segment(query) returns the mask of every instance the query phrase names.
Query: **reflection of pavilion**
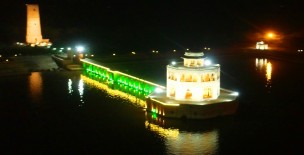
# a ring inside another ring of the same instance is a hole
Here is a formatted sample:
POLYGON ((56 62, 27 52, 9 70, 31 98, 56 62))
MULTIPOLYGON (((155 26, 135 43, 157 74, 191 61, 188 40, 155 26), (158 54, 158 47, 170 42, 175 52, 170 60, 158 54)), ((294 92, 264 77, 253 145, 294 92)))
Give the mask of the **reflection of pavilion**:
POLYGON ((197 122, 188 122, 189 124, 182 123, 181 120, 167 120, 164 118, 159 117, 155 117, 146 113, 145 127, 149 130, 158 134, 164 141, 166 148, 166 154, 217 154, 219 137, 218 129, 216 129, 214 125, 208 126, 208 125, 204 128, 197 129, 197 122))
POLYGON ((258 69, 261 74, 265 74, 266 79, 266 83, 265 87, 269 88, 270 90, 271 86, 272 80, 271 82, 272 74, 272 66, 271 62, 266 59, 260 59, 256 58, 255 65, 256 69, 258 69))

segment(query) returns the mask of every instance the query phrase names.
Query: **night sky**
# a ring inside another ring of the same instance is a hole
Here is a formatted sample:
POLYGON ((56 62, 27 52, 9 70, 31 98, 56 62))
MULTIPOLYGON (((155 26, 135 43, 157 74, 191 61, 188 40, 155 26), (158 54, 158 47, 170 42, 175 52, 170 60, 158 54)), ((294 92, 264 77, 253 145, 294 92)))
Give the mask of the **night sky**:
POLYGON ((214 48, 241 47, 250 45, 254 45, 256 41, 262 40, 265 33, 271 31, 277 34, 279 43, 285 46, 304 46, 303 38, 304 32, 304 8, 303 3, 299 0, 235 0, 231 1, 217 0, 208 1, 164 0, 143 1, 127 0, 122 1, 118 0, 45 0, 28 1, 21 0, 2 3, 0 7, 1 31, 0 43, 4 44, 25 40, 26 12, 26 8, 25 3, 38 3, 40 8, 40 13, 43 37, 48 38, 56 45, 72 45, 78 43, 83 44, 95 50, 108 52, 117 51, 127 52, 132 50, 139 51, 149 51, 153 49, 162 51, 176 49, 182 49, 189 48, 194 50, 198 50, 205 46, 214 48))

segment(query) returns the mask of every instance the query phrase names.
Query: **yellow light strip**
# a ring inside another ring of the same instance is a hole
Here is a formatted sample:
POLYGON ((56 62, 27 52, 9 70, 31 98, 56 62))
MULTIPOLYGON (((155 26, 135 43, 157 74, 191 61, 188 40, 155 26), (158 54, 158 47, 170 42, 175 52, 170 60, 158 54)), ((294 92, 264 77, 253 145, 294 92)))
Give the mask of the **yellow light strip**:
POLYGON ((166 106, 180 106, 180 104, 172 103, 167 103, 156 100, 152 98, 149 98, 153 101, 159 103, 166 106))
POLYGON ((145 101, 138 98, 130 94, 123 92, 119 90, 115 90, 108 87, 108 85, 101 83, 83 75, 81 75, 81 78, 85 83, 98 89, 106 91, 109 95, 115 97, 115 96, 119 96, 120 98, 128 100, 134 104, 134 105, 144 108, 148 107, 147 106, 145 101))

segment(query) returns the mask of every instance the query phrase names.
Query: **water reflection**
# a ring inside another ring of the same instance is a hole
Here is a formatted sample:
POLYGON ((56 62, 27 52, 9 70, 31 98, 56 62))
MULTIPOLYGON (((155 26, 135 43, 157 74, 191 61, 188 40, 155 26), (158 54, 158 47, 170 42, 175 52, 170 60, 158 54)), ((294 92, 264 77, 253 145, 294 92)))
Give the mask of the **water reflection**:
POLYGON ((68 79, 68 91, 70 92, 67 92, 71 95, 73 91, 72 84, 73 83, 71 79, 68 79))
MULTIPOLYGON (((138 96, 134 94, 134 90, 130 89, 128 89, 124 87, 126 89, 121 89, 118 85, 118 89, 111 89, 117 87, 113 87, 111 84, 103 83, 90 79, 90 78, 83 75, 81 75, 81 79, 82 79, 84 83, 90 86, 94 87, 103 91, 105 91, 112 97, 117 97, 128 100, 136 106, 143 107, 141 108, 146 108, 146 102, 138 96)), ((138 94, 140 94, 139 92, 138 94)))
MULTIPOLYGON (((84 83, 82 79, 80 79, 78 84, 78 88, 80 99, 80 101, 83 105, 84 101, 83 99, 84 89, 84 83)), ((80 104, 79 106, 81 106, 80 104)))
POLYGON ((79 107, 83 106, 83 105, 85 102, 83 98, 84 94, 84 83, 82 79, 78 79, 78 77, 76 82, 74 79, 74 83, 72 79, 68 79, 68 84, 67 82, 68 90, 68 94, 73 97, 75 95, 74 92, 75 89, 77 93, 77 89, 78 91, 78 95, 76 92, 77 96, 79 95, 79 98, 80 104, 78 104, 79 107))
MULTIPOLYGON (((218 147, 219 133, 217 129, 211 128, 203 130, 196 131, 192 131, 188 129, 184 129, 182 128, 190 124, 184 125, 179 124, 184 122, 181 120, 174 120, 166 120, 160 117, 156 118, 152 114, 149 119, 150 114, 146 113, 145 127, 149 130, 158 134, 164 141, 166 146, 167 154, 217 154, 218 147), (171 122, 166 125, 166 121, 171 121, 171 122)), ((196 124, 195 123, 191 129, 195 128, 196 124)))
POLYGON ((266 81, 265 87, 268 89, 268 92, 271 92, 272 82, 272 63, 266 59, 258 58, 256 58, 255 64, 256 70, 260 73, 258 74, 265 75, 266 81))
POLYGON ((43 81, 42 80, 41 73, 39 72, 32 72, 30 76, 29 77, 29 82, 30 96, 33 102, 36 103, 40 103, 41 100, 42 88, 43 81))
MULTIPOLYGON (((151 113, 145 112, 145 116, 146 118, 144 123, 147 130, 154 132, 164 141, 166 148, 167 154, 217 154, 218 149, 219 131, 211 125, 211 127, 208 125, 204 126, 204 129, 196 129, 199 125, 195 123, 188 123, 185 125, 182 121, 177 119, 165 120, 165 118, 159 117, 151 113), (176 120, 176 122, 173 121, 176 120)), ((81 78, 85 84, 107 92, 111 96, 117 98, 121 98, 130 101, 133 105, 138 106, 144 108, 146 107, 146 102, 138 97, 138 93, 134 94, 134 90, 123 89, 118 86, 114 86, 110 84, 106 83, 102 83, 91 79, 87 76, 81 75, 81 78)))

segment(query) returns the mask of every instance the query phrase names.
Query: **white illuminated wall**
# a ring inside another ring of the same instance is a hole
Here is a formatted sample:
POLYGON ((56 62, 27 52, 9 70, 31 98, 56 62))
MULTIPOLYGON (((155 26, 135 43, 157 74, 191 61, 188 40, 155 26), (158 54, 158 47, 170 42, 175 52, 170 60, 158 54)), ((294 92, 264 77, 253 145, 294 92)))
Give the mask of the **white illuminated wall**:
POLYGON ((167 97, 177 100, 190 101, 200 101, 213 99, 217 99, 220 93, 220 65, 216 65, 199 67, 189 67, 169 65, 167 67, 167 97))
POLYGON ((256 49, 264 50, 268 49, 268 44, 265 44, 262 40, 261 42, 257 42, 256 47, 256 49))

